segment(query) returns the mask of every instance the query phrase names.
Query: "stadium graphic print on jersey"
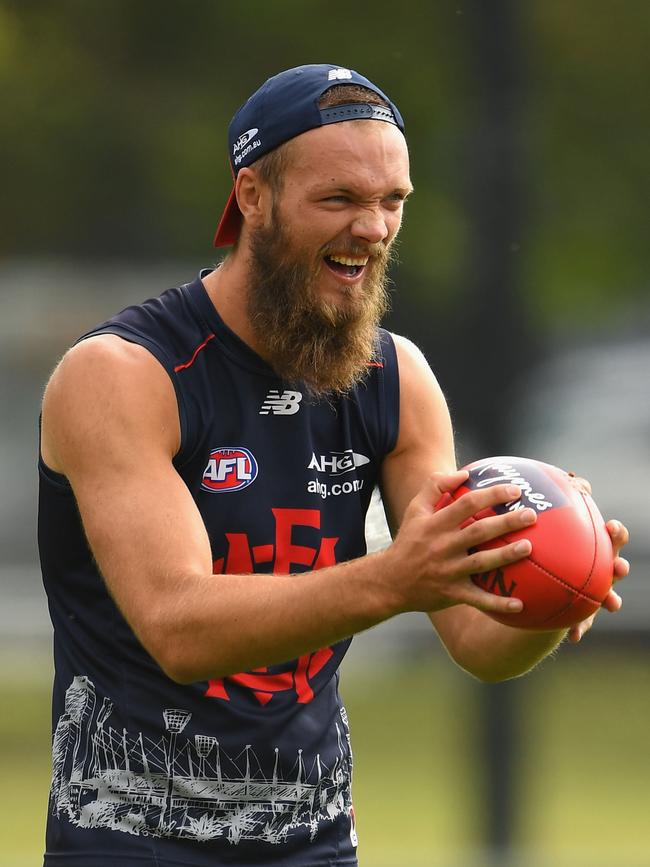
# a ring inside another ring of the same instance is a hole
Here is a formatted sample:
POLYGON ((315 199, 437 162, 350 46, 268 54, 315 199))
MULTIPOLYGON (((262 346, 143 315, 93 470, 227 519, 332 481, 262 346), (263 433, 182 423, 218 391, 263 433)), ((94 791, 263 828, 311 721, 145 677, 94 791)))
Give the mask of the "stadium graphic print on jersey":
POLYGON ((175 707, 163 710, 160 735, 157 739, 112 728, 108 723, 114 706, 108 697, 103 697, 99 707, 94 685, 86 676, 76 676, 66 691, 65 711, 59 718, 53 738, 53 773, 50 799, 52 812, 58 816, 65 815, 76 827, 111 829, 139 836, 172 837, 206 841, 221 837, 236 845, 245 839, 280 844, 300 829, 308 829, 312 841, 321 824, 352 813, 350 786, 351 768, 346 715, 342 707, 337 725, 338 754, 331 768, 326 766, 318 754, 307 758, 299 747, 287 771, 278 747, 274 751, 271 776, 262 773, 260 760, 249 745, 233 758, 224 752, 215 736, 195 733, 194 738, 181 737, 193 714, 175 707))

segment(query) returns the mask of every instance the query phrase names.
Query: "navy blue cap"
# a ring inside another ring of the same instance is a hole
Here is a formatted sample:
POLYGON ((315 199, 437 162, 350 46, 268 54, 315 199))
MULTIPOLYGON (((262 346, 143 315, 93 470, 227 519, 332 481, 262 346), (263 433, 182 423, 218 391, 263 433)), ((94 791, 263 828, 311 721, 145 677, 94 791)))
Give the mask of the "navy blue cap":
MULTIPOLYGON (((228 135, 229 156, 232 174, 235 179, 238 171, 285 142, 313 128, 354 119, 374 119, 394 124, 404 133, 403 120, 397 108, 379 88, 362 75, 350 69, 331 64, 311 64, 297 67, 284 71, 270 78, 238 109, 229 126, 228 135), (319 108, 318 103, 324 92, 337 85, 360 85, 376 93, 386 102, 387 106, 357 102, 324 109, 319 108)), ((233 187, 215 235, 214 247, 232 245, 238 238, 241 226, 241 216, 233 187)))

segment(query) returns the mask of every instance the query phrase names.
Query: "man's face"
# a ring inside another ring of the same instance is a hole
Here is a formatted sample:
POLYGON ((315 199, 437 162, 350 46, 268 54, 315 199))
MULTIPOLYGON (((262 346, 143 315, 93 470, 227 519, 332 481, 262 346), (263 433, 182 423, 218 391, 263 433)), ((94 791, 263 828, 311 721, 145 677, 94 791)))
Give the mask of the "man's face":
POLYGON ((345 392, 363 376, 375 350, 376 327, 387 306, 385 286, 390 247, 400 226, 404 199, 411 189, 406 146, 402 134, 389 124, 376 121, 339 123, 308 132, 291 142, 281 193, 270 197, 264 224, 249 230, 251 280, 248 296, 248 314, 263 353, 280 376, 292 382, 304 381, 314 393, 345 392))

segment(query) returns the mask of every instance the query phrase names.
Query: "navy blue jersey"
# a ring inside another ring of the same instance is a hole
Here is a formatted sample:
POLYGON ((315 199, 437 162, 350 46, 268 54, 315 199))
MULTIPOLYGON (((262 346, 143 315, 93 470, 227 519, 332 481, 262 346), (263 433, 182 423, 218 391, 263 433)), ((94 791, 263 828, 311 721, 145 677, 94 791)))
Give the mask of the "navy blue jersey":
MULTIPOLYGON (((53 706, 53 771, 45 864, 96 867, 120 865, 356 865, 351 786, 352 763, 347 717, 338 692, 338 670, 350 638, 282 664, 183 686, 168 678, 139 642, 109 595, 88 547, 68 480, 40 462, 39 541, 44 582, 55 632, 55 676, 53 706)), ((398 376, 394 344, 386 331, 378 330, 378 352, 363 382, 339 400, 315 400, 297 386, 286 383, 221 321, 200 279, 123 311, 85 336, 110 333, 146 347, 170 375, 177 397, 182 439, 174 464, 199 508, 211 541, 214 574, 298 573, 355 558, 365 553, 364 520, 383 457, 395 447, 398 419, 398 376)))

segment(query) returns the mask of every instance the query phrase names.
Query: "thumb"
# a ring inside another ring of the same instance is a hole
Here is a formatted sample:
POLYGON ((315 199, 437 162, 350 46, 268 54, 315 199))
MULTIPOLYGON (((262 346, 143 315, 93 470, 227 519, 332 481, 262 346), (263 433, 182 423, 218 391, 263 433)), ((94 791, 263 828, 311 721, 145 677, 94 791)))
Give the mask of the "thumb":
POLYGON ((422 504, 427 506, 430 509, 432 505, 435 511, 437 511, 450 503, 452 500, 451 494, 468 479, 469 475, 468 470, 457 470, 450 473, 435 472, 427 479, 418 496, 421 500, 422 504))

